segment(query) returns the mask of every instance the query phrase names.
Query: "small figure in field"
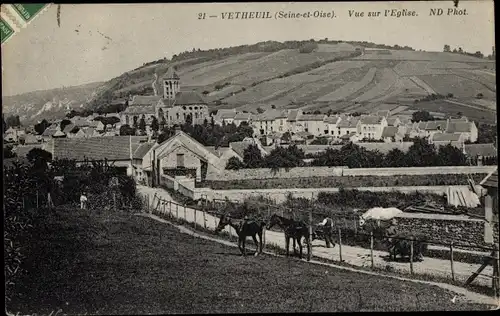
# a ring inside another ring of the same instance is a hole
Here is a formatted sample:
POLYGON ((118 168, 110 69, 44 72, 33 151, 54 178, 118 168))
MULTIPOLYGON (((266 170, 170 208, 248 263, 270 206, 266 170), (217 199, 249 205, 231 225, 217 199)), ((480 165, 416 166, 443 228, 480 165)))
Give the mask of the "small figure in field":
POLYGON ((88 198, 87 200, 86 194, 87 193, 83 192, 80 198, 81 208, 82 209, 87 209, 87 204, 88 198))
POLYGON ((395 249, 395 243, 392 237, 396 236, 397 235, 397 231, 396 226, 397 228, 397 222, 396 218, 393 218, 390 223, 390 225, 386 230, 387 240, 390 245, 389 252, 389 253, 393 253, 395 249))
POLYGON ((331 218, 327 217, 322 222, 317 225, 319 226, 323 226, 323 233, 325 240, 327 249, 328 248, 330 248, 330 242, 332 245, 332 247, 335 247, 335 243, 333 240, 333 221, 331 218))

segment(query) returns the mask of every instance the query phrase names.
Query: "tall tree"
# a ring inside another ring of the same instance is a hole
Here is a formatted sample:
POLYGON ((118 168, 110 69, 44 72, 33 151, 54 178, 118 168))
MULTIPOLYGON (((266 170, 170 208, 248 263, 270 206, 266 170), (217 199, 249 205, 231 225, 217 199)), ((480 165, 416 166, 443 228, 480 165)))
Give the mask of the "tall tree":
POLYGON ((156 133, 158 132, 159 128, 159 124, 157 118, 153 116, 151 124, 151 129, 156 133))
POLYGON ((257 145, 251 144, 244 151, 243 163, 249 168, 257 168, 261 166, 262 166, 263 161, 262 154, 260 150, 257 145))
POLYGON ((41 135, 50 125, 47 121, 48 120, 43 119, 40 123, 34 125, 35 133, 36 131, 37 135, 41 135))
POLYGON ((432 121, 436 119, 428 112, 426 111, 417 111, 412 114, 412 122, 428 121, 432 121))
POLYGON ((450 52, 451 50, 450 45, 446 44, 445 43, 443 51, 446 52, 450 52))
POLYGON ((143 132, 146 130, 146 126, 145 117, 146 116, 142 115, 139 122, 139 130, 143 132))
POLYGON ((138 118, 137 116, 133 116, 133 127, 134 129, 138 129, 139 125, 138 127, 138 118))

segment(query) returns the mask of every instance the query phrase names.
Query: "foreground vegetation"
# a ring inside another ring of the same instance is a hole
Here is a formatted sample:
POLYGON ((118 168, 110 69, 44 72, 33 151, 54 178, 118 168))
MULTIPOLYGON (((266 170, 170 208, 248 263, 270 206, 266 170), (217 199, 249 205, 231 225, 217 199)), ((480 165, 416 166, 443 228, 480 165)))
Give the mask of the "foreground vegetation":
POLYGON ((88 206, 93 215, 99 210, 110 210, 114 208, 135 208, 140 207, 140 202, 136 197, 136 188, 133 179, 119 174, 117 169, 109 166, 104 162, 99 162, 90 163, 77 167, 74 161, 62 160, 52 161, 51 154, 43 150, 36 148, 29 152, 27 157, 30 162, 26 164, 16 163, 10 168, 4 167, 4 249, 7 302, 16 294, 15 288, 23 277, 31 277, 29 270, 25 265, 31 260, 38 262, 37 256, 31 253, 31 239, 38 238, 40 221, 50 214, 54 206, 66 205, 72 207, 78 207, 80 195, 85 192, 89 200, 88 206), (117 178, 116 186, 110 185, 111 178, 117 178))
POLYGON ((257 145, 251 145, 246 148, 244 152, 243 162, 235 157, 229 159, 225 169, 235 170, 246 168, 270 168, 276 170, 282 168, 287 169, 295 167, 307 166, 303 159, 307 158, 312 159, 309 165, 316 166, 346 166, 352 168, 408 167, 449 166, 467 166, 470 164, 465 155, 461 150, 449 144, 438 148, 434 144, 429 144, 427 140, 422 138, 415 138, 413 144, 406 153, 398 149, 393 149, 386 154, 382 153, 377 150, 370 150, 353 143, 346 144, 339 149, 328 148, 324 151, 314 154, 305 155, 304 151, 295 145, 291 145, 287 147, 278 147, 272 150, 269 155, 263 156, 257 145))
MULTIPOLYGON (((468 176, 464 174, 448 174, 446 175, 410 175, 388 176, 343 176, 321 177, 293 178, 248 179, 223 181, 213 180, 208 180, 198 183, 197 186, 204 187, 209 187, 216 190, 258 189, 280 189, 303 188, 317 188, 360 187, 380 187, 403 186, 428 186, 451 185, 467 185, 468 176)), ((487 174, 471 174, 476 184, 482 180, 487 174)))
POLYGON ((142 217, 108 213, 91 214, 77 209, 62 209, 40 216, 33 228, 37 233, 29 237, 29 259, 24 263, 30 274, 19 283, 16 289, 19 294, 6 308, 11 312, 25 314, 37 313, 46 314, 60 310, 64 314, 146 314, 171 313, 284 312, 442 310, 485 310, 487 306, 465 303, 462 299, 452 304, 451 299, 455 294, 437 287, 400 281, 383 277, 360 274, 283 258, 275 258, 265 255, 258 257, 240 257, 237 249, 198 238, 188 238, 170 226, 142 217), (296 294, 291 297, 290 290, 296 294))

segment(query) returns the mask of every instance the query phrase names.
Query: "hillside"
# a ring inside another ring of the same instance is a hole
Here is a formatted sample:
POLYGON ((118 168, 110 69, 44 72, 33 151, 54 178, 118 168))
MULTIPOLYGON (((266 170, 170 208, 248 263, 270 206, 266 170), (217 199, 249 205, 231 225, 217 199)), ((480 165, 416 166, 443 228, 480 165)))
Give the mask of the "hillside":
POLYGON ((236 47, 182 53, 169 60, 164 59, 147 63, 101 85, 88 96, 84 107, 94 109, 107 105, 112 100, 136 94, 152 94, 153 73, 163 74, 169 66, 174 66, 181 78, 181 89, 197 91, 204 94, 212 110, 220 108, 235 108, 249 110, 272 104, 279 108, 304 108, 310 110, 357 111, 394 110, 402 115, 416 109, 423 108, 432 112, 455 115, 460 112, 467 116, 470 111, 477 120, 493 122, 496 109, 496 67, 494 61, 457 53, 423 52, 361 42, 354 43, 321 41, 312 43, 308 41, 294 42, 266 42, 236 47), (414 103, 432 94, 448 96, 446 100, 414 103))
POLYGON ((93 97, 97 95, 99 89, 103 83, 94 83, 77 86, 47 90, 36 91, 13 96, 2 96, 2 112, 9 115, 19 115, 20 119, 23 124, 28 124, 42 118, 51 119, 60 118, 64 115, 68 108, 78 110, 86 107, 89 100, 93 97))

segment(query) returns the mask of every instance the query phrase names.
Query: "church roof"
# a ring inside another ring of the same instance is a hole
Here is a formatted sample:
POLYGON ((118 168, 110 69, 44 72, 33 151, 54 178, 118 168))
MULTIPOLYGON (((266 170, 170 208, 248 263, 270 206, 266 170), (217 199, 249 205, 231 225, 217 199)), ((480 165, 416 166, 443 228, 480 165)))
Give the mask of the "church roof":
MULTIPOLYGON (((206 105, 207 103, 202 96, 198 93, 194 91, 187 91, 183 92, 181 91, 176 93, 175 97, 175 101, 174 105, 197 105, 204 104, 206 105)), ((164 100, 165 104, 168 104, 168 100, 164 100)))
POLYGON ((135 95, 129 105, 130 108, 130 105, 152 105, 157 103, 162 97, 160 96, 147 96, 135 95))
POLYGON ((131 106, 128 106, 124 112, 126 114, 155 114, 155 110, 154 106, 151 105, 147 106, 142 106, 135 105, 131 106))
POLYGON ((160 78, 163 79, 180 79, 178 74, 177 74, 173 68, 174 67, 170 67, 166 70, 168 71, 160 78))

